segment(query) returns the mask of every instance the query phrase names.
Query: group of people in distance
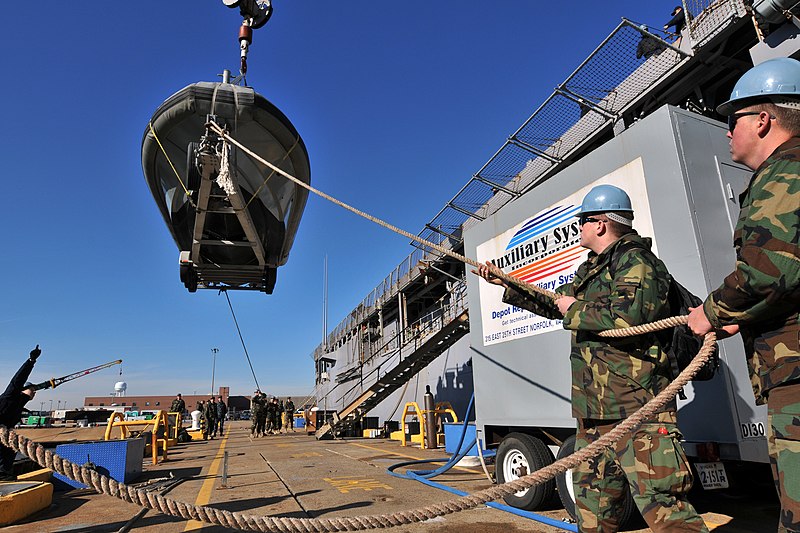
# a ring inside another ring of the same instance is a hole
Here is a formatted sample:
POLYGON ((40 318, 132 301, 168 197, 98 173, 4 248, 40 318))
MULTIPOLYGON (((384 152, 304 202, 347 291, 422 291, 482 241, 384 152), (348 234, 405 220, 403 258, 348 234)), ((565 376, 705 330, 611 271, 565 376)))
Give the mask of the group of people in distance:
POLYGON ((295 406, 291 398, 287 398, 285 403, 276 397, 269 398, 266 394, 257 389, 251 398, 251 417, 252 421, 251 430, 251 437, 262 437, 271 434, 280 434, 285 427, 285 432, 294 431, 294 416, 295 406))

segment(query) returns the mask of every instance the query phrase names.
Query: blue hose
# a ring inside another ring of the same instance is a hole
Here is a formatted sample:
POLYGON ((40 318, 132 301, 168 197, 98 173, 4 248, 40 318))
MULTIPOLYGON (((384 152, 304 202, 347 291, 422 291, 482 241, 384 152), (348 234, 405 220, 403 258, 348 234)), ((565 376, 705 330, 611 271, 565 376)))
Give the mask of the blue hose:
MULTIPOLYGON (((477 444, 477 437, 469 446, 462 447, 468 425, 469 416, 474 404, 474 394, 473 394, 464 418, 461 435, 457 447, 458 453, 448 458, 407 461, 395 464, 387 468, 387 473, 394 477, 418 481, 429 486, 460 496, 465 496, 469 494, 429 480, 449 470, 462 459, 473 446, 477 444), (416 471, 408 470, 403 474, 397 473, 395 469, 423 463, 444 462, 445 464, 434 470, 420 470, 416 471)), ((567 523, 528 511, 522 510, 506 505, 488 501, 487 506, 568 531, 577 532, 577 525, 567 523)))

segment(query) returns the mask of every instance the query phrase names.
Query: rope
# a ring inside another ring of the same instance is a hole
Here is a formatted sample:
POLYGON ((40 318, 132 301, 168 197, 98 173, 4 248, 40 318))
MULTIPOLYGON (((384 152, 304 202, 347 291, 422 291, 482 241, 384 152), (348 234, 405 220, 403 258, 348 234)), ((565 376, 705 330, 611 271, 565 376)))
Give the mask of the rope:
MULTIPOLYGON (((583 449, 519 479, 454 499, 420 508, 387 514, 321 519, 280 518, 265 516, 256 516, 179 502, 165 496, 123 484, 58 456, 44 447, 0 425, 0 443, 24 454, 41 465, 93 488, 97 491, 169 515, 247 531, 304 533, 315 532, 355 531, 390 527, 420 522, 436 517, 473 508, 549 480, 596 456, 605 449, 613 446, 624 436, 661 411, 692 378, 707 361, 716 341, 716 334, 712 332, 706 335, 699 353, 672 383, 628 418, 602 437, 583 449)), ((312 187, 276 167, 236 141, 216 124, 210 123, 206 126, 251 156, 298 185, 360 216, 392 231, 474 267, 481 267, 478 262, 396 227, 346 204, 312 187)), ((689 322, 687 316, 673 317, 649 324, 602 332, 601 335, 616 337, 648 333, 689 322)), ((512 277, 499 271, 496 276, 529 293, 556 299, 556 294, 512 277)))
POLYGON ((186 186, 183 182, 179 174, 167 153, 164 147, 160 141, 153 127, 152 122, 149 122, 149 128, 153 136, 177 178, 179 183, 183 189, 185 193, 187 199, 192 206, 197 210, 197 206, 192 199, 189 191, 186 186))
MULTIPOLYGON (((383 528, 421 522, 432 518, 470 509, 551 479, 599 454, 603 449, 614 446, 623 436, 632 431, 663 408, 691 379, 707 360, 717 336, 713 332, 706 335, 701 350, 689 366, 665 389, 627 419, 623 421, 607 434, 585 448, 546 467, 511 482, 485 489, 472 494, 419 508, 387 514, 321 519, 282 518, 250 515, 180 502, 165 496, 123 484, 58 456, 41 445, 0 425, 0 443, 24 454, 43 466, 93 488, 97 491, 174 517, 196 520, 246 531, 301 533, 317 532, 356 531, 383 528)), ((683 324, 688 317, 679 317, 683 324)))
MULTIPOLYGON (((258 188, 253 194, 245 206, 246 209, 254 199, 258 197, 259 193, 275 173, 273 169, 272 172, 264 179, 262 183, 258 188)), ((291 148, 288 150, 281 160, 282 163, 287 159, 298 145, 300 141, 300 137, 298 136, 291 148)))
MULTIPOLYGON (((357 215, 422 245, 438 251, 443 254, 469 265, 478 268, 482 265, 478 262, 454 251, 420 237, 349 205, 309 185, 279 168, 240 143, 228 134, 222 127, 215 123, 209 122, 205 126, 212 130, 225 140, 236 146, 250 156, 297 185, 357 215)), ((541 288, 535 285, 530 285, 501 271, 494 274, 499 278, 530 294, 539 295, 552 299, 558 296, 554 293, 541 288)))

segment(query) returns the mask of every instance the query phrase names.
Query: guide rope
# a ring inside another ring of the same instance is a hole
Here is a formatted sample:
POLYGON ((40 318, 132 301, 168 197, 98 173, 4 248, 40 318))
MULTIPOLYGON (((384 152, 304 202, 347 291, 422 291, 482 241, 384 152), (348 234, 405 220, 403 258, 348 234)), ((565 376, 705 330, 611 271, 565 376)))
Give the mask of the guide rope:
MULTIPOLYGON (((95 489, 99 492, 172 516, 200 521, 246 531, 301 533, 314 532, 356 531, 391 527, 420 522, 436 517, 470 509, 545 482, 600 454, 604 449, 612 447, 625 435, 633 431, 664 408, 693 377, 709 358, 716 341, 716 333, 710 332, 705 337, 699 353, 672 383, 638 410, 605 435, 585 448, 519 479, 485 489, 472 494, 419 508, 384 514, 321 519, 256 516, 176 501, 166 496, 123 484, 58 456, 41 445, 0 425, 0 443, 24 454, 41 465, 95 489)), ((472 266, 481 267, 480 263, 401 229, 346 204, 308 185, 278 168, 239 143, 215 123, 206 125, 223 138, 284 177, 306 189, 358 215, 412 240, 472 266)), ((688 316, 678 316, 639 326, 605 331, 599 335, 614 337, 628 336, 648 333, 688 323, 688 316)), ((556 294, 512 277, 499 271, 496 276, 529 293, 556 300, 556 294)))

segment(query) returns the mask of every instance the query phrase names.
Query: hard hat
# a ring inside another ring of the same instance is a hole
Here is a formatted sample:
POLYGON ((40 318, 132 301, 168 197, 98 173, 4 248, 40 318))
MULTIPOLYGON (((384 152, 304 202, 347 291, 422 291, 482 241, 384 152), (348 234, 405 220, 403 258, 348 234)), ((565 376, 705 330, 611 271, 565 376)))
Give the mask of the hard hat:
POLYGON ((789 58, 777 58, 766 61, 755 66, 742 75, 735 85, 729 100, 721 104, 717 108, 718 113, 726 116, 731 114, 738 108, 742 108, 746 100, 761 97, 770 97, 783 96, 792 99, 800 99, 800 61, 789 58))
POLYGON ((633 212, 630 199, 627 193, 623 190, 613 185, 604 184, 595 186, 584 196, 580 210, 575 216, 591 213, 603 213, 611 211, 616 211, 633 212))

